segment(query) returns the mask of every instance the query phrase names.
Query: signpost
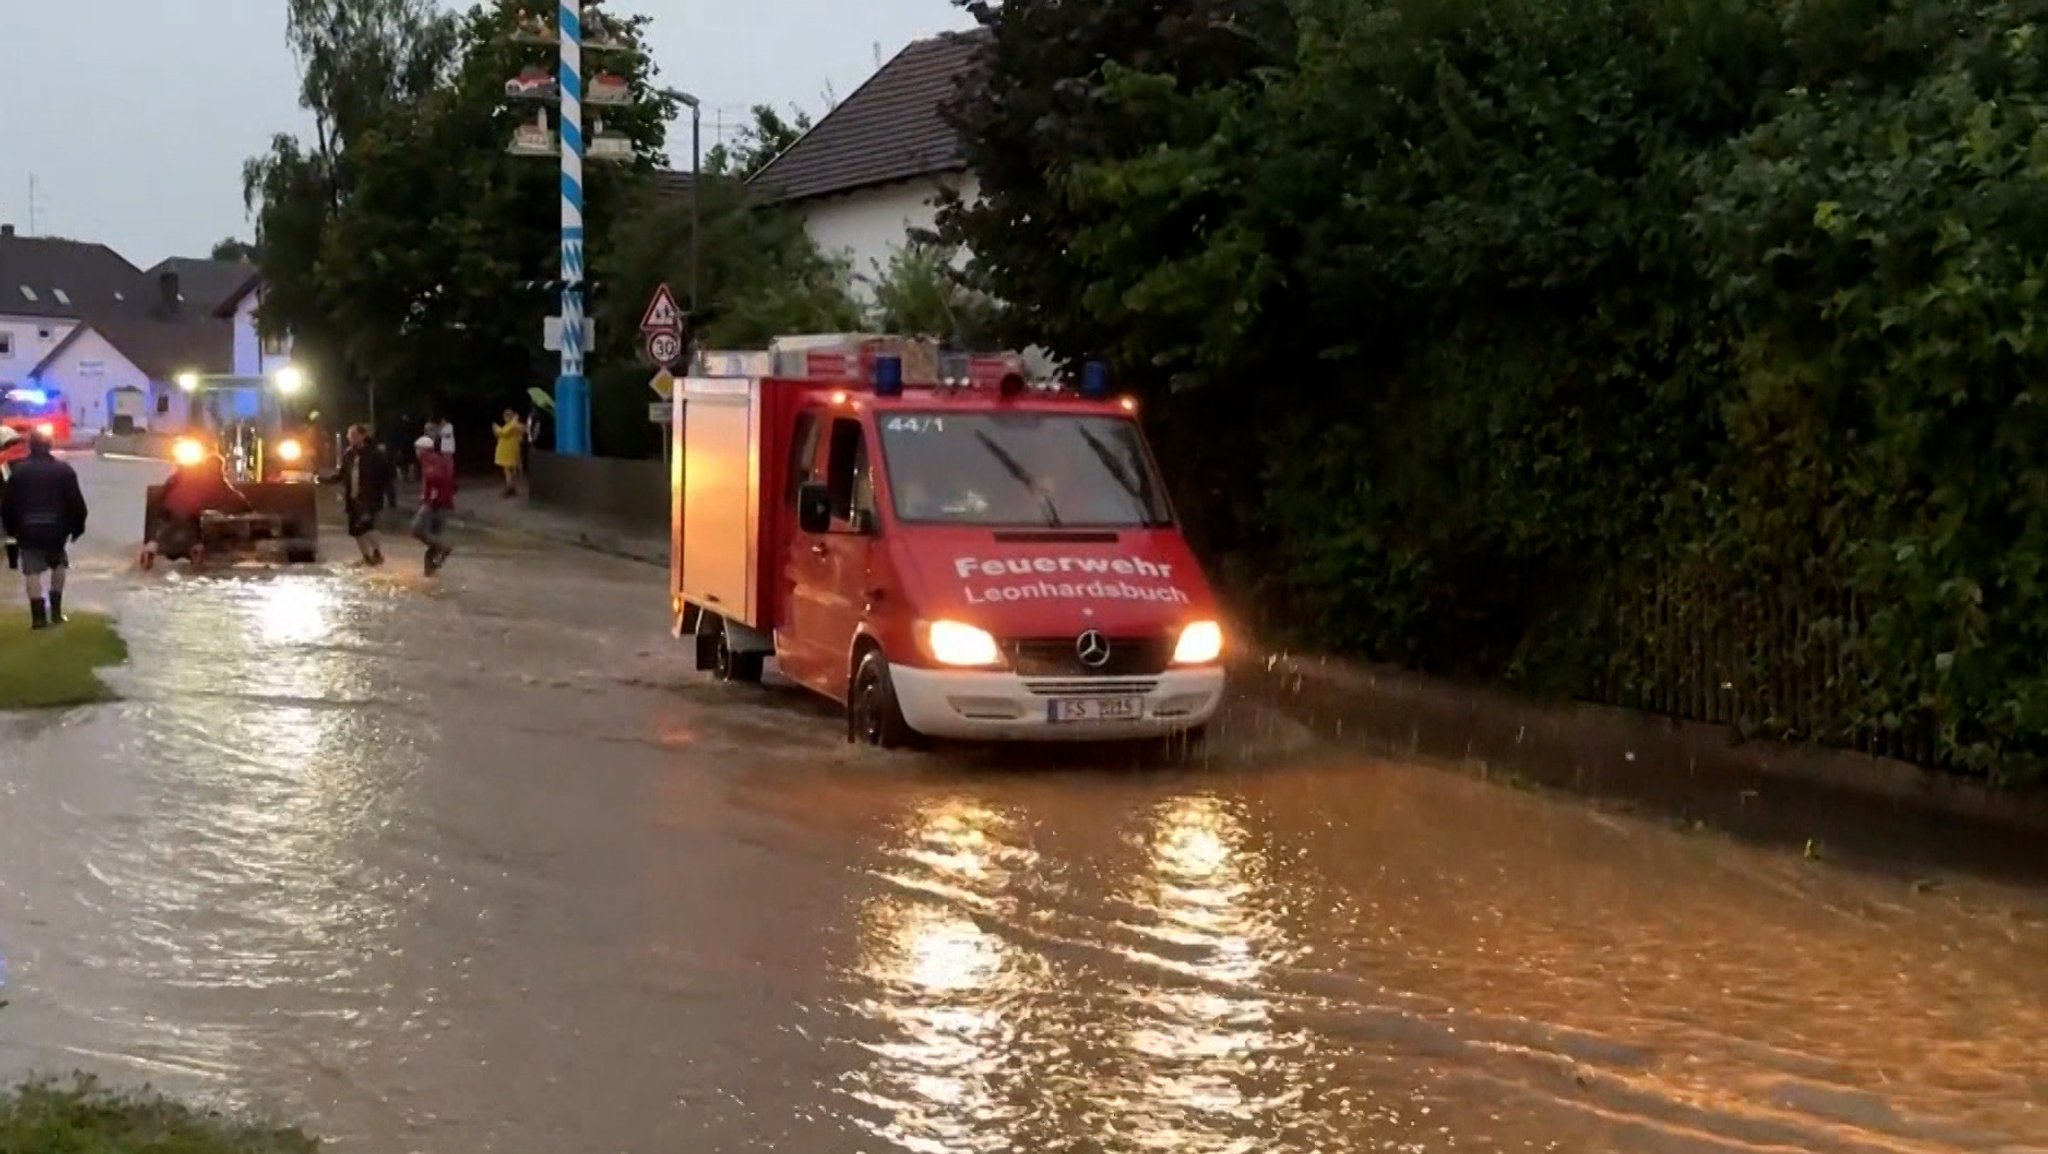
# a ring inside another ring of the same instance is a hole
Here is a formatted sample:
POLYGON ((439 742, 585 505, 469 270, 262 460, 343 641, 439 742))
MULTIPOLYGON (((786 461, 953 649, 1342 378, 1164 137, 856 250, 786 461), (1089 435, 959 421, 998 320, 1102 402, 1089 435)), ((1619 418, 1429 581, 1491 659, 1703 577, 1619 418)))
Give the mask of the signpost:
POLYGON ((684 316, 669 285, 664 283, 659 286, 644 312, 640 327, 644 337, 644 346, 649 359, 657 366, 666 369, 673 369, 682 359, 684 346, 683 337, 684 316))
POLYGON ((648 412, 649 420, 660 428, 663 436, 663 460, 665 465, 671 465, 676 432, 673 426, 676 406, 674 398, 675 379, 666 367, 658 370, 650 380, 650 388, 659 399, 650 403, 648 412))
POLYGON ((640 326, 643 332, 668 331, 680 333, 683 320, 683 315, 669 286, 664 283, 659 285, 644 314, 640 326))
POLYGON ((682 357, 682 340, 679 334, 665 331, 647 334, 646 347, 649 358, 655 363, 666 368, 674 366, 682 357))

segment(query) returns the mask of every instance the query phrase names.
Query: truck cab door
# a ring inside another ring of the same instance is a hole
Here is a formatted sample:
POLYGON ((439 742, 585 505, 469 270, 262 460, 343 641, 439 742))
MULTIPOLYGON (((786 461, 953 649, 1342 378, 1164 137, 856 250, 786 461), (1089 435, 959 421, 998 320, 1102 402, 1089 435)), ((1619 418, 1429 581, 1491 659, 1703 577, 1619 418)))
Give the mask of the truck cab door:
POLYGON ((784 676, 807 687, 822 689, 825 683, 825 664, 817 617, 817 587, 823 576, 821 545, 824 535, 804 532, 799 515, 799 495, 804 486, 822 481, 826 464, 825 441, 826 414, 817 408, 799 414, 793 434, 783 500, 782 522, 786 527, 782 557, 777 559, 779 580, 776 646, 779 669, 784 676))
POLYGON ((844 697, 850 678, 850 652, 867 613, 874 543, 878 525, 872 457, 865 428, 857 417, 834 416, 822 438, 823 478, 832 498, 831 528, 810 544, 816 578, 804 607, 809 616, 805 629, 818 643, 820 687, 836 698, 844 697))

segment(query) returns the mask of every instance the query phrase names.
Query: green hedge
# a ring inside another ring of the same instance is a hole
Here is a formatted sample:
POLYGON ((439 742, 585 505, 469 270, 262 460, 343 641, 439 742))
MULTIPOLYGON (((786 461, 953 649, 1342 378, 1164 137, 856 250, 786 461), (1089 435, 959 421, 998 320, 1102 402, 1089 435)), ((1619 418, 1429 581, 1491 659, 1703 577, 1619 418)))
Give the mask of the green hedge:
POLYGON ((2048 456, 2042 408, 2048 325, 2036 321, 2048 251, 2048 132, 2043 129, 2045 40, 2024 3, 1619 0, 1274 0, 1270 3, 1189 3, 1187 24, 1136 31, 1109 15, 985 12, 998 40, 994 74, 962 109, 987 201, 949 214, 948 237, 975 245, 986 289, 1027 286, 1012 323, 1050 333, 1062 351, 1108 353, 1130 377, 1153 382, 1160 437, 1210 547, 1254 583, 1275 624, 1326 647, 1887 752, 2013 780, 2040 776, 2048 734, 2048 456), (1181 67, 1219 27, 1263 56, 1216 76, 1181 67), (1030 163, 1031 143, 1057 133, 1062 160, 1030 163), (1051 20, 1090 21, 1042 49, 1051 20))

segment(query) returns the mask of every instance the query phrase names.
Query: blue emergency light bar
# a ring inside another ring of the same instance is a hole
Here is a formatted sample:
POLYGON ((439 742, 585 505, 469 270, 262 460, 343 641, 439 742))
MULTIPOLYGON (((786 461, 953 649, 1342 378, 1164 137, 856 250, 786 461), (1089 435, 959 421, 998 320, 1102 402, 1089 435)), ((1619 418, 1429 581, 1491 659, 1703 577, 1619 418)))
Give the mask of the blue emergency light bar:
POLYGON ((874 395, 880 397, 894 397, 902 395, 904 386, 904 369, 901 357, 893 355, 883 355, 875 357, 871 389, 874 395))
POLYGON ((1105 396, 1109 389, 1109 370, 1106 362, 1090 361, 1084 365, 1080 389, 1083 396, 1099 398, 1105 396))
POLYGON ((5 395, 7 400, 20 403, 40 406, 48 403, 50 397, 43 390, 30 388, 14 388, 7 391, 5 395))

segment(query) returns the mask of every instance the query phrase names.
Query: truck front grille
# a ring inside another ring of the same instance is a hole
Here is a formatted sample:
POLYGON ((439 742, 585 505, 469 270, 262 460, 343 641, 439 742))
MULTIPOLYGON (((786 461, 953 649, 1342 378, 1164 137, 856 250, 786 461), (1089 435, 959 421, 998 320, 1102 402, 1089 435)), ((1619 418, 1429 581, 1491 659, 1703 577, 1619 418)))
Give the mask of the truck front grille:
POLYGON ((1155 677, 1166 671, 1171 662, 1174 640, 1166 638, 1109 638, 1110 652, 1107 661, 1095 668, 1084 664, 1078 656, 1076 637, 1023 639, 1011 642, 1008 648, 1013 671, 1024 677, 1090 678, 1155 677))

